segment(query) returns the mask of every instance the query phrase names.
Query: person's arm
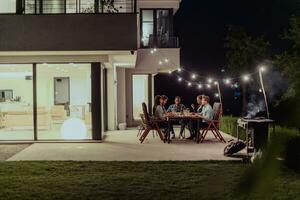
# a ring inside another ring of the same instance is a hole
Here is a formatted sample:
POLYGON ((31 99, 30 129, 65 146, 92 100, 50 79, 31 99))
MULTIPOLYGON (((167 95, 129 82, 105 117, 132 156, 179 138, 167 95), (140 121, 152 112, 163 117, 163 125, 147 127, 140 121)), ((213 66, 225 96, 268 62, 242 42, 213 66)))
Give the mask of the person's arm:
POLYGON ((162 107, 161 106, 157 106, 156 112, 156 116, 158 119, 165 120, 164 112, 162 107))
POLYGON ((170 105, 167 110, 167 112, 172 112, 172 108, 173 110, 172 105, 170 105))

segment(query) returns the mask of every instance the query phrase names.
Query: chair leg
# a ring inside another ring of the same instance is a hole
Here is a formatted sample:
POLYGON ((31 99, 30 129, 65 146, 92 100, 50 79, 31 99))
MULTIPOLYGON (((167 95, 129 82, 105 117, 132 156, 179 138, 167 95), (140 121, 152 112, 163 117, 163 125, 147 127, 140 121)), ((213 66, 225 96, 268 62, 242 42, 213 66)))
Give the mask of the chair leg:
POLYGON ((217 133, 216 133, 214 129, 211 129, 211 131, 216 139, 219 139, 219 137, 217 133))
POLYGON ((201 144, 203 142, 208 132, 208 131, 211 127, 211 122, 208 127, 205 129, 204 130, 202 134, 201 140, 201 144))
POLYGON ((141 135, 143 128, 141 126, 138 130, 137 138, 138 137, 141 135))
POLYGON ((143 133, 140 138, 140 142, 143 143, 144 141, 151 129, 149 128, 147 128, 143 133))
POLYGON ((152 130, 153 138, 155 138, 155 132, 156 131, 152 130))
POLYGON ((214 123, 213 125, 214 129, 219 138, 222 142, 226 143, 226 141, 223 137, 218 129, 215 125, 214 123))
POLYGON ((155 124, 155 129, 157 132, 161 140, 164 141, 165 140, 164 136, 159 128, 157 124, 155 124))

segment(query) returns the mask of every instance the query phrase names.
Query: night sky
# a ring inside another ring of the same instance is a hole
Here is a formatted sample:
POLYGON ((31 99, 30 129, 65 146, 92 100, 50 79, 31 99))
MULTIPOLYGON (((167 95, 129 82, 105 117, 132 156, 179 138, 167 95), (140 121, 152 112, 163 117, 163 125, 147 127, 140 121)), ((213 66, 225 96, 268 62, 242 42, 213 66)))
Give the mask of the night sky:
MULTIPOLYGON (((254 36, 263 35, 271 42, 273 53, 279 53, 286 45, 278 38, 288 26, 289 18, 293 15, 299 14, 300 0, 210 0, 183 0, 180 8, 176 14, 174 20, 174 27, 176 35, 180 38, 181 56, 181 66, 191 72, 207 76, 218 77, 225 77, 230 75, 226 73, 226 50, 224 47, 224 40, 228 25, 231 25, 243 27, 248 33, 254 36), (225 72, 220 71, 225 68, 225 72)), ((197 95, 203 93, 211 96, 212 102, 216 100, 213 96, 214 91, 199 90, 195 87, 189 89, 185 84, 177 82, 177 77, 167 74, 160 74, 155 77, 155 94, 163 94, 168 95, 172 103, 174 96, 178 95, 182 97, 184 104, 189 105, 194 102, 197 95)), ((224 98, 225 110, 226 114, 233 114, 238 115, 241 111, 236 107, 240 107, 240 98, 234 99, 234 90, 224 90, 224 98)))

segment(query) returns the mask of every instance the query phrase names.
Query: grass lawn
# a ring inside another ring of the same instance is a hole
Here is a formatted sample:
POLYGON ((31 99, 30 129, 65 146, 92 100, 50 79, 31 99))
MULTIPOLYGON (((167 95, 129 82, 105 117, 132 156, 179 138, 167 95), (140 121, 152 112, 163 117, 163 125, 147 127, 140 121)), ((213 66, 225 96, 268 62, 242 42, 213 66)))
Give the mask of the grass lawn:
MULTIPOLYGON (((237 193, 247 181, 248 172, 252 165, 238 162, 210 162, 205 162, 4 162, 0 163, 0 199, 9 199, 13 200, 20 199, 44 199, 42 200, 53 199, 61 200, 68 199, 159 199, 216 199, 220 200, 233 199, 239 199, 240 195, 237 193)), ((273 178, 269 195, 267 199, 291 199, 295 200, 300 198, 300 175, 287 170, 280 170, 280 172, 273 178)), ((255 195, 255 199, 260 199, 259 191, 255 190, 259 193, 255 195)))

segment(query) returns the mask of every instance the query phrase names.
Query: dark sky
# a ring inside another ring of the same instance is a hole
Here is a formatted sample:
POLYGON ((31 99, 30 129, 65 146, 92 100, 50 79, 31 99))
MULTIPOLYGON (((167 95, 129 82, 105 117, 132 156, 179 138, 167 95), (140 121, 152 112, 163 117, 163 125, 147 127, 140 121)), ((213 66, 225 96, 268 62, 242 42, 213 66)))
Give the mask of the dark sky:
MULTIPOLYGON (((226 35, 226 28, 228 25, 241 26, 249 33, 254 36, 259 35, 265 35, 272 45, 272 50, 274 53, 279 52, 283 49, 285 44, 279 39, 279 35, 288 27, 288 21, 291 16, 295 14, 299 14, 300 6, 300 0, 182 0, 181 6, 175 16, 174 23, 175 32, 180 39, 181 55, 181 65, 188 70, 206 75, 219 76, 221 68, 226 67, 226 51, 224 48, 224 39, 226 35)), ((155 81, 156 85, 155 90, 155 94, 165 94, 172 98, 177 95, 182 96, 186 104, 190 104, 199 93, 211 93, 207 91, 198 91, 196 88, 192 89, 178 83, 175 77, 164 74, 156 76, 155 81)), ((231 101, 232 93, 228 93, 226 101, 231 101)))

